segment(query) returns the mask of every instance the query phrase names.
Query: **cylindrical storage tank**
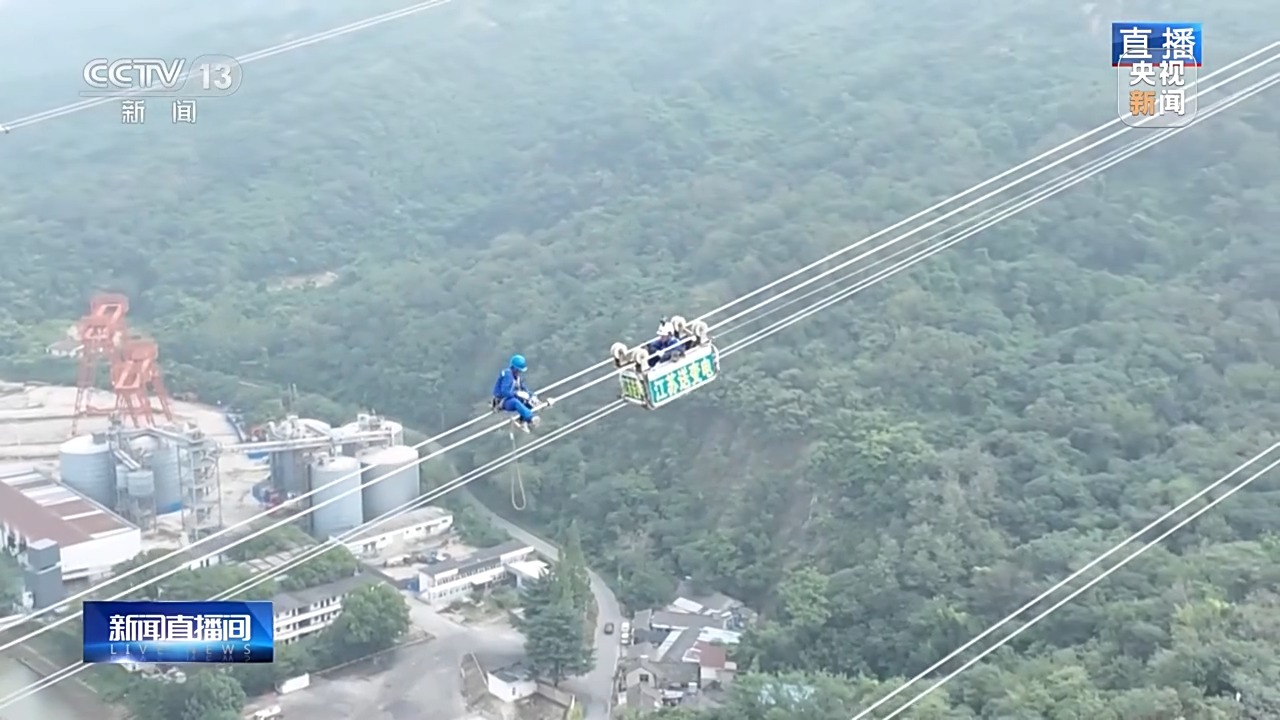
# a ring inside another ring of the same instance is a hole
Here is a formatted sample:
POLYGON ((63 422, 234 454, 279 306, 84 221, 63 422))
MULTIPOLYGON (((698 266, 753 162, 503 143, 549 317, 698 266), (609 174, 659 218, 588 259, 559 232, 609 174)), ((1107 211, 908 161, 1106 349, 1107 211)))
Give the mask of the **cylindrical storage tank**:
POLYGON ((271 453, 270 461, 271 475, 271 482, 274 487, 283 492, 295 496, 305 493, 310 488, 307 477, 307 466, 310 460, 309 452, 300 450, 292 450, 271 453))
POLYGON ((310 418, 299 418, 297 424, 304 429, 305 435, 311 435, 318 436, 331 434, 333 430, 332 426, 328 423, 318 419, 310 418))
POLYGON ((63 484, 109 509, 116 508, 117 487, 116 464, 110 447, 104 437, 85 435, 75 437, 63 443, 59 449, 60 474, 63 484))
POLYGON ((359 433, 363 430, 358 423, 352 422, 333 429, 332 435, 338 446, 339 451, 344 455, 354 457, 358 455, 368 444, 354 441, 348 442, 344 439, 359 433))
POLYGON ((313 535, 319 539, 327 539, 362 524, 361 469, 360 462, 354 458, 343 456, 322 456, 311 465, 311 486, 314 491, 324 487, 309 498, 314 509, 310 514, 313 535), (321 507, 316 507, 333 498, 338 499, 321 507))
POLYGON ((183 489, 190 484, 190 463, 185 450, 174 444, 166 442, 160 444, 148 457, 148 464, 153 473, 156 514, 161 515, 181 510, 183 503, 183 489))
POLYGON ((153 470, 144 468, 137 470, 124 470, 123 475, 125 491, 130 498, 146 500, 150 500, 155 495, 155 479, 153 470))
POLYGON ((363 482, 362 499, 364 520, 367 521, 398 508, 414 500, 419 494, 418 452, 410 447, 400 445, 383 448, 372 448, 361 453, 358 457, 363 467, 363 482))
POLYGON ((382 428, 390 432, 391 437, 390 441, 392 445, 403 445, 404 439, 403 426, 399 423, 389 420, 384 420, 382 424, 382 428))

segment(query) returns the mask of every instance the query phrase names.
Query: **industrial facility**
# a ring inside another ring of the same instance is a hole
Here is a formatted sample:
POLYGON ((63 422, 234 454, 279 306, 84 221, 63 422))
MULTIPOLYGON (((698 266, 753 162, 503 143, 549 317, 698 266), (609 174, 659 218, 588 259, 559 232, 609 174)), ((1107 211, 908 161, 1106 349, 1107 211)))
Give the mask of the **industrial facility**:
POLYGON ((58 473, 63 485, 103 507, 110 508, 139 528, 154 529, 160 516, 178 513, 183 535, 190 539, 203 537, 222 527, 218 466, 221 448, 193 424, 133 429, 114 422, 108 432, 74 437, 62 444, 59 450, 58 473))
POLYGON ((361 525, 365 521, 406 505, 420 494, 417 465, 402 467, 418 458, 417 451, 403 444, 403 429, 401 425, 372 414, 360 414, 355 422, 335 428, 319 420, 290 417, 251 431, 246 442, 225 448, 223 452, 241 452, 265 459, 270 469, 269 477, 255 488, 255 494, 268 507, 282 506, 314 490, 315 494, 296 504, 296 509, 313 508, 306 518, 306 526, 317 539, 325 540, 361 525))
POLYGON ((11 428, 12 443, 0 448, 0 523, 6 550, 23 559, 28 571, 28 604, 41 607, 62 597, 62 583, 95 580, 150 547, 181 547, 269 508, 290 514, 313 508, 298 521, 319 540, 326 540, 382 515, 406 508, 419 494, 417 451, 404 445, 403 426, 370 412, 341 427, 293 415, 248 429, 235 411, 191 405, 192 395, 171 399, 164 385, 155 342, 130 334, 125 323, 129 300, 121 295, 99 295, 54 355, 78 359, 79 376, 72 403, 69 388, 6 385, 0 389, 0 426, 11 428), (102 403, 104 376, 115 402, 102 403))

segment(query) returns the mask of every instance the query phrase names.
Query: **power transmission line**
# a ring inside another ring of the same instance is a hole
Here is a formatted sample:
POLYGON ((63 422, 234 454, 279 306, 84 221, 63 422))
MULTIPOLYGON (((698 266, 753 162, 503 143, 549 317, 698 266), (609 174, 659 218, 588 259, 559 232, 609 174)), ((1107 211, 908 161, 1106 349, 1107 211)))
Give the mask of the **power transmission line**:
MULTIPOLYGON (((111 585, 159 565, 202 545, 269 516, 280 508, 273 508, 240 521, 198 540, 185 548, 175 550, 69 597, 54 605, 31 614, 25 619, 34 620, 111 585)), ((347 495, 390 477, 403 470, 411 468, 471 442, 493 431, 501 429, 507 425, 505 420, 483 430, 472 434, 417 459, 382 476, 362 482, 359 487, 342 492, 321 502, 312 504, 300 513, 305 515, 342 499, 347 495)), ((291 522, 292 518, 284 518, 237 539, 234 543, 202 556, 201 559, 210 558, 226 550, 291 522)), ((11 648, 41 633, 76 619, 80 613, 75 613, 61 618, 39 629, 0 646, 0 651, 11 648)), ((296 506, 320 492, 328 490, 338 484, 359 476, 359 472, 353 472, 302 494, 288 501, 296 506)), ((441 440, 491 417, 485 413, 450 430, 414 445, 415 450, 441 440)), ((1280 57, 1273 56, 1214 85, 1198 91, 1193 97, 1198 97, 1214 91, 1242 76, 1252 72, 1280 57)), ((774 296, 770 301, 774 301, 846 266, 845 262, 774 296)), ((604 361, 552 384, 543 390, 550 390, 610 364, 609 360, 604 361)), ((167 578, 179 570, 173 569, 132 587, 116 595, 112 599, 122 597, 142 587, 146 587, 167 578)), ((615 373, 609 373, 560 395, 560 399, 577 394, 612 378, 615 373)), ((1271 47, 1280 47, 1280 41, 1260 51, 1252 53, 1204 77, 1201 82, 1239 65, 1271 47)), ((757 294, 758 289, 701 316, 700 320, 717 313, 757 294)), ((830 255, 809 267, 815 267, 830 259, 866 243, 866 238, 830 255)), ((886 242, 885 246, 902 241, 925 227, 937 224, 935 220, 886 242)), ((1112 121, 1082 135, 1081 137, 1090 137, 1102 129, 1113 125, 1118 121, 1112 121)), ((1065 143, 1036 157, 1042 159, 1071 144, 1065 143)), ((1061 163, 1063 158, 1032 174, 1038 174, 1061 163)), ((713 329, 743 314, 738 313, 726 320, 715 323, 713 329)), ((1131 129, 1127 127, 1105 139, 1111 139, 1131 129)), ((1003 187, 1007 189, 1021 183, 1019 179, 1003 187)), ((972 192, 972 188, 953 197, 962 197, 972 192)), ((979 188, 990 184, 990 180, 974 187, 979 188)), ((1007 177, 1008 171, 995 177, 1007 177)), ((1069 155, 1067 159, 1080 154, 1076 152, 1069 155)), ((1092 148, 1100 143, 1096 142, 1088 146, 1092 148)), ((1033 160, 1018 167, 1023 167, 1037 159, 1033 160)), ((764 303, 757 303, 756 308, 760 307, 764 303)), ((990 197, 993 193, 988 193, 984 198, 990 197)), ((948 213, 944 218, 955 213, 948 213)))
MULTIPOLYGON (((1046 183, 1039 189, 1025 193, 1023 200, 1006 204, 1005 208, 962 232, 879 273, 853 287, 842 290, 804 310, 793 314, 729 346, 722 355, 728 357, 868 287, 872 286, 977 233, 1129 158, 1247 99, 1280 82, 1280 72, 1215 104, 1186 126, 1162 130, 1112 154, 1046 183)), ((271 579, 318 556, 346 539, 457 489, 521 457, 589 425, 625 407, 623 401, 616 401, 573 421, 568 425, 536 440, 528 446, 516 450, 425 494, 405 505, 364 524, 337 539, 309 548, 279 567, 250 579, 219 597, 230 597, 271 579)), ((88 668, 87 663, 65 667, 44 680, 23 688, 0 701, 1 709, 88 668)), ((134 587, 140 588, 162 579, 165 575, 134 587)), ((1245 71, 1222 82, 1219 86, 1249 72, 1245 71)), ((182 569, 178 568, 167 574, 172 575, 182 569)))
MULTIPOLYGON (((1252 483, 1280 465, 1280 459, 1275 459, 1242 481, 1157 536, 1022 625, 889 713, 881 720, 892 720, 951 680, 1044 619, 1141 555, 1252 483)), ((1257 463, 1263 458, 1273 455, 1280 445, 1276 443, 1183 503, 1089 564, 1088 568, 1094 567, 1103 559, 1169 519, 1178 511, 1257 463)), ((861 719, 918 680, 919 675, 857 715, 854 720, 861 719)), ((966 649, 975 642, 1011 620, 1013 615, 990 628, 961 649, 966 649)), ((1045 598, 1082 573, 1082 569, 1037 598, 1045 598)))
MULTIPOLYGON (((186 547, 166 554, 75 594, 52 606, 37 611, 25 619, 33 620, 46 615, 121 581, 130 578, 201 546, 268 517, 279 508, 273 508, 227 526, 198 540, 186 547)), ((1115 120, 1104 124, 992 178, 953 196, 889 228, 899 228, 909 220, 918 218, 957 199, 965 197, 1020 168, 1024 168, 1057 153, 1082 139, 1090 137, 1121 121, 1115 120)), ((415 466, 505 427, 507 421, 502 421, 428 454, 392 472, 364 483, 361 487, 392 477, 394 473, 415 466)), ((437 443, 491 418, 491 414, 483 414, 412 446, 418 449, 437 443)), ((283 507, 299 506, 320 492, 324 492, 359 475, 354 472, 315 488, 287 501, 283 507)), ((885 234, 887 229, 849 245, 783 278, 793 278, 803 271, 813 269, 863 245, 871 239, 885 234)), ((546 386, 542 391, 547 392, 611 365, 611 361, 605 360, 546 386)), ((697 319, 705 319, 747 300, 778 284, 781 280, 768 284, 702 315, 697 319)), ((1279 41, 1241 58, 1205 76, 1200 83, 1248 61, 1269 50, 1280 46, 1279 41)), ((1212 92, 1235 79, 1277 59, 1274 55, 1254 66, 1208 88, 1198 91, 1194 98, 1212 92)), ((774 302, 790 293, 848 265, 847 261, 772 297, 767 302, 774 302)), ((955 213, 951 212, 939 218, 907 232, 887 243, 897 243, 955 213)), ((610 379, 614 375, 610 373, 572 390, 560 398, 576 394, 610 379)), ((349 493, 344 493, 305 508, 304 514, 337 501, 349 493)), ((41 630, 0 646, 0 652, 33 637, 41 630)), ((283 524, 282 522, 239 539, 236 544, 244 542, 283 524)), ((1135 128, 1127 127, 1087 147, 1092 148, 1135 128)), ((1080 154, 1077 152, 1034 172, 1038 174, 1080 154)), ((741 316, 741 312, 712 326, 712 330, 741 316)), ((76 614, 56 621, 46 628, 76 619, 76 614)), ((1002 191, 1021 183, 1020 179, 1003 186, 1002 191)), ((984 195, 981 199, 985 200, 993 196, 997 191, 984 195)), ((752 309, 758 309, 767 303, 763 302, 755 305, 752 309)), ((970 207, 975 203, 969 202, 964 207, 970 207)), ((152 583, 164 578, 153 578, 152 583)), ((202 557, 211 557, 215 552, 202 557)))
MULTIPOLYGON (((235 59, 240 65, 244 65, 373 27, 451 3, 454 0, 431 0, 368 18, 246 54, 235 59)), ((148 89, 137 89, 110 96, 90 98, 16 119, 0 125, 0 130, 7 134, 16 129, 27 127, 103 105, 108 102, 145 93, 148 89)), ((186 82, 193 73, 182 73, 176 82, 186 82)))

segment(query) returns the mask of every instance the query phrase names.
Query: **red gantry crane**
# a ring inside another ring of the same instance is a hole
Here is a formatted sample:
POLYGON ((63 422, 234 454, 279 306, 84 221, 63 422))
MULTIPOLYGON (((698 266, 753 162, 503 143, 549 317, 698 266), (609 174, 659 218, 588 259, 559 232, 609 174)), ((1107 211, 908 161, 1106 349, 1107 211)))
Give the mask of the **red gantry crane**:
POLYGON ((164 385, 158 359, 158 347, 154 341, 129 335, 126 320, 130 302, 125 295, 103 293, 92 297, 89 313, 79 321, 79 340, 82 346, 77 381, 77 388, 72 433, 77 433, 82 418, 118 414, 122 420, 127 416, 135 427, 155 426, 157 412, 168 421, 174 421, 170 399, 164 385), (95 406, 92 401, 95 390, 100 386, 103 365, 107 367, 109 387, 116 397, 113 407, 95 406), (153 407, 152 396, 158 401, 159 408, 153 407))

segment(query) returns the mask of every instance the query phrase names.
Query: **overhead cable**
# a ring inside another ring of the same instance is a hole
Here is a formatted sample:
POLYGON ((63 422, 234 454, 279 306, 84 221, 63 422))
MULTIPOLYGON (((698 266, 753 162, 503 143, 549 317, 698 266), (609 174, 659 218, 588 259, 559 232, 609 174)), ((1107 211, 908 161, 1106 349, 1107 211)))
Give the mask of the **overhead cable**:
MULTIPOLYGON (((1169 537, 1268 473, 1280 465, 1280 459, 1276 459, 1224 492, 1123 558, 1014 630, 886 715, 880 720, 892 720, 969 668, 1034 626, 1150 549, 1160 544, 1169 537)), ((1149 532, 1172 517, 1176 510, 1181 510, 1195 500, 1266 457, 1274 454, 1280 443, 1276 443, 1197 494, 1146 527, 1139 535, 1149 532)), ((889 695, 855 716, 854 720, 863 718, 894 695, 889 695)), ((1127 540, 1108 552, 1107 556, 1131 543, 1127 540)), ((1100 562, 1100 558, 1090 563, 1090 569, 1100 562)), ((1059 589, 1066 584, 1065 580, 1053 589, 1059 589)), ((917 679, 913 679, 903 686, 904 689, 917 679)), ((1079 577, 1080 570, 1068 579, 1079 577)), ((1050 595, 1047 590, 1039 599, 1050 595)), ((1000 625, 1010 621, 1005 619, 1000 625)))
MULTIPOLYGON (((36 611, 25 619, 32 620, 44 616, 107 587, 146 571, 205 544, 259 521, 267 518, 282 508, 272 508, 232 524, 195 541, 186 547, 172 551, 73 595, 49 607, 36 611)), ((502 420, 485 429, 432 451, 379 477, 363 481, 359 486, 310 505, 299 513, 305 515, 339 501, 347 495, 393 476, 399 472, 419 465, 507 426, 508 421, 502 420)), ((285 501, 282 507, 299 506, 319 493, 331 490, 340 483, 360 476, 360 471, 354 471, 285 501)), ((420 449, 449 437, 460 431, 491 418, 492 414, 484 414, 414 445, 413 449, 420 449)), ((201 559, 213 557, 229 548, 251 540, 286 524, 290 519, 285 518, 238 538, 235 542, 203 555, 201 559)), ((1211 86, 1197 91, 1192 97, 1196 98, 1218 90, 1223 86, 1280 58, 1276 55, 1266 59, 1211 86)), ((77 618, 80 613, 74 613, 55 620, 39 629, 0 646, 0 651, 11 648, 41 633, 77 618)), ((559 395, 558 400, 572 396, 612 379, 616 373, 608 373, 559 395)), ((610 364, 610 361, 605 361, 549 385, 542 392, 547 392, 610 364)), ((1225 66, 1201 79, 1201 83, 1258 55, 1258 51, 1225 66)), ((799 288, 847 266, 847 261, 821 273, 816 277, 799 284, 799 288)), ((179 569, 173 569, 149 579, 139 586, 143 587, 156 583, 176 573, 179 569)), ((886 242, 882 247, 898 242, 935 223, 931 222, 886 242)), ((110 599, 122 597, 137 589, 139 585, 135 585, 110 599)), ((847 246, 843 253, 866 243, 865 239, 847 246)), ((784 297, 796 288, 791 288, 770 299, 775 301, 784 297)), ((1036 157, 1041 159, 1066 146, 1065 144, 1036 157)), ((1080 137, 1088 137, 1098 133, 1096 128, 1080 137)), ((1004 189, 1016 186, 1021 181, 1015 181, 1006 185, 1004 189)), ((1047 167, 1055 167, 1062 161, 1056 161, 1047 167)), ((1104 128, 1116 124, 1114 121, 1100 127, 1104 128)), ((1267 47, 1280 47, 1280 41, 1267 47)), ((972 191, 967 191, 953 197, 961 197, 972 191)), ((991 182, 987 181, 975 187, 983 187, 991 182)), ((737 313, 729 319, 738 318, 743 313, 737 313)), ((720 308, 730 307, 735 303, 728 303, 720 308)), ((1112 139, 1120 133, 1115 133, 1106 139, 1112 139)), ((988 198, 994 193, 989 193, 982 198, 988 198)), ((831 258, 841 253, 834 253, 827 258, 831 258)), ((855 259, 866 257, 867 252, 855 259)), ((754 293, 749 293, 742 298, 750 297, 754 293)), ((724 325, 723 321, 712 327, 724 325)), ((1080 154, 1074 152, 1069 158, 1080 154)), ((1094 143, 1089 146, 1094 147, 1100 143, 1094 143)), ((1122 132, 1135 128, 1125 128, 1122 132)))
POLYGON ((1152 134, 1090 167, 1077 169, 1067 173, 1071 181, 1065 184, 1062 178, 1046 183, 1044 187, 1029 194, 1029 199, 996 213, 959 233, 879 272, 855 286, 834 294, 806 309, 751 335, 752 341, 770 336, 847 298, 886 277, 891 276, 991 227, 1088 178, 1098 174, 1158 143, 1163 142, 1210 117, 1266 90, 1280 82, 1280 72, 1222 100, 1200 114, 1190 123, 1181 127, 1147 130, 1152 134))
MULTIPOLYGON (((454 0, 431 0, 388 12, 246 54, 235 58, 241 66, 376 26, 448 4, 454 0)), ((105 96, 90 98, 16 119, 0 125, 0 129, 7 133, 13 130, 34 125, 76 113, 120 99, 146 94, 150 88, 139 88, 105 96)), ((180 74, 176 82, 185 82, 194 74, 189 72, 180 74)))
MULTIPOLYGON (((1114 157, 1070 171, 1062 177, 1043 184, 1048 189, 1026 194, 1026 199, 944 241, 825 299, 728 346, 721 355, 728 357, 850 296, 899 273, 944 249, 1044 200, 1148 148, 1158 144, 1280 82, 1280 72, 1216 103, 1185 126, 1161 130, 1114 153, 1114 157)), ((507 454, 422 495, 415 499, 341 536, 347 539, 455 490, 571 433, 583 428, 625 407, 623 401, 614 401, 571 422, 563 428, 539 437, 527 446, 507 454)), ((332 539, 299 554, 300 562, 286 562, 285 566, 268 571, 242 583, 245 587, 254 587, 322 554, 341 541, 332 539)), ((57 682, 88 667, 74 665, 53 674, 47 684, 35 683, 0 700, 1 709, 57 682)), ((161 578, 133 587, 140 590, 161 578)), ((243 588, 233 588, 229 593, 243 592, 243 588)))

